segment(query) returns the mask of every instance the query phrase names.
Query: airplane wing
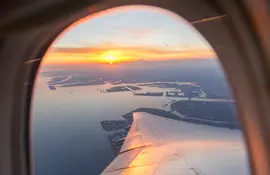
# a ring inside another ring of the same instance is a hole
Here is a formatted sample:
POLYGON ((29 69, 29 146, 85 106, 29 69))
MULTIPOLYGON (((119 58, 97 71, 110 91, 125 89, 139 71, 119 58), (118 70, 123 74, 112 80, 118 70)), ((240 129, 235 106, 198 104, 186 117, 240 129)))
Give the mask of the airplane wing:
POLYGON ((242 139, 241 131, 229 129, 213 127, 203 125, 193 124, 165 118, 150 114, 141 112, 137 112, 133 114, 134 120, 129 132, 121 149, 118 155, 108 166, 102 173, 102 175, 177 175, 223 175, 232 174, 243 175, 250 174, 244 145, 242 139))

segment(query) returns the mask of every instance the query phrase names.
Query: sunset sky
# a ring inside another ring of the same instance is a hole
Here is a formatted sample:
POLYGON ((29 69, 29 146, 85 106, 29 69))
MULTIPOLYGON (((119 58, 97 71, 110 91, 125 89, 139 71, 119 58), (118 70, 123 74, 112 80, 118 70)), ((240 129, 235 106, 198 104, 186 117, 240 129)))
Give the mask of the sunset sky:
POLYGON ((120 62, 129 62, 143 59, 152 61, 161 60, 190 59, 188 58, 216 58, 215 54, 212 50, 208 43, 196 30, 180 17, 170 12, 156 8, 152 8, 139 6, 119 7, 112 10, 108 10, 83 19, 62 33, 56 40, 46 54, 44 64, 50 64, 73 63, 99 63, 114 64, 120 62))

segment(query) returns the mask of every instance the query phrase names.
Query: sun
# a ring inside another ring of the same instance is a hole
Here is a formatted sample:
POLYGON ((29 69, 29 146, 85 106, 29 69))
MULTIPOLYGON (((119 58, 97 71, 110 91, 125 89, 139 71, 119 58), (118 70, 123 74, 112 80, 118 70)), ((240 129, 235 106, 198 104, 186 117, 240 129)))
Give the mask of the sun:
POLYGON ((109 52, 108 52, 104 54, 103 55, 102 57, 103 61, 109 64, 113 64, 117 62, 119 62, 120 58, 119 59, 120 56, 118 54, 111 51, 109 52))
POLYGON ((105 55, 104 59, 111 64, 117 60, 116 56, 112 55, 113 54, 107 54, 109 55, 105 55))

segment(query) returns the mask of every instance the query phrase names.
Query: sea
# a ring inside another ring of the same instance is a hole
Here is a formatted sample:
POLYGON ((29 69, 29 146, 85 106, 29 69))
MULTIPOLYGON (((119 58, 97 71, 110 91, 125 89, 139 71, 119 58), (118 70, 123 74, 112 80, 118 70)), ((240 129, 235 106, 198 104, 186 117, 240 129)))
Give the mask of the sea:
MULTIPOLYGON (((56 90, 50 90, 47 84, 49 77, 39 76, 36 81, 32 102, 31 111, 32 138, 33 156, 33 169, 35 175, 96 175, 101 173, 114 158, 115 154, 112 149, 108 140, 108 135, 111 133, 102 129, 100 122, 104 120, 123 120, 122 115, 141 107, 161 108, 172 101, 180 98, 145 96, 133 96, 131 92, 122 92, 102 93, 101 90, 107 88, 108 84, 101 85, 74 87, 56 87, 56 90)), ((248 170, 248 162, 245 150, 243 150, 243 157, 241 160, 248 170)), ((243 137, 239 137, 239 142, 243 143, 243 149, 245 149, 244 142, 243 137)), ((222 171, 229 171, 228 174, 234 174, 234 170, 225 169, 222 171)), ((234 130, 235 134, 242 135, 241 130, 234 130)), ((151 89, 157 91, 156 86, 151 89)), ((225 161, 236 161, 227 159, 225 161)), ((212 166, 210 161, 208 166, 212 166)), ((225 153, 220 152, 221 156, 225 153)))

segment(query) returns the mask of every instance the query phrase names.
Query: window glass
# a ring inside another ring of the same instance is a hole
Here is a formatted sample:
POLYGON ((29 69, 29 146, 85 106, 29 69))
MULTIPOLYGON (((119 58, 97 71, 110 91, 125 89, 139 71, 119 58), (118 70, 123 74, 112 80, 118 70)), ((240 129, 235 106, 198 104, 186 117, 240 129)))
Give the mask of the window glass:
POLYGON ((232 96, 225 76, 216 54, 210 45, 197 30, 182 18, 171 12, 154 7, 134 6, 127 6, 104 11, 99 14, 85 18, 63 32, 50 47, 44 57, 37 76, 33 99, 32 112, 33 124, 34 170, 36 175, 90 175, 100 174, 114 159, 118 154, 123 144, 131 140, 124 140, 132 125, 133 119, 132 115, 134 111, 149 114, 156 116, 152 124, 146 124, 142 127, 155 127, 156 121, 168 118, 169 122, 160 127, 168 137, 163 139, 172 139, 170 144, 190 165, 186 165, 179 162, 178 166, 197 167, 188 169, 197 174, 249 174, 246 152, 241 131, 237 117, 235 102, 232 96), (173 125, 167 125, 172 121, 173 125))

